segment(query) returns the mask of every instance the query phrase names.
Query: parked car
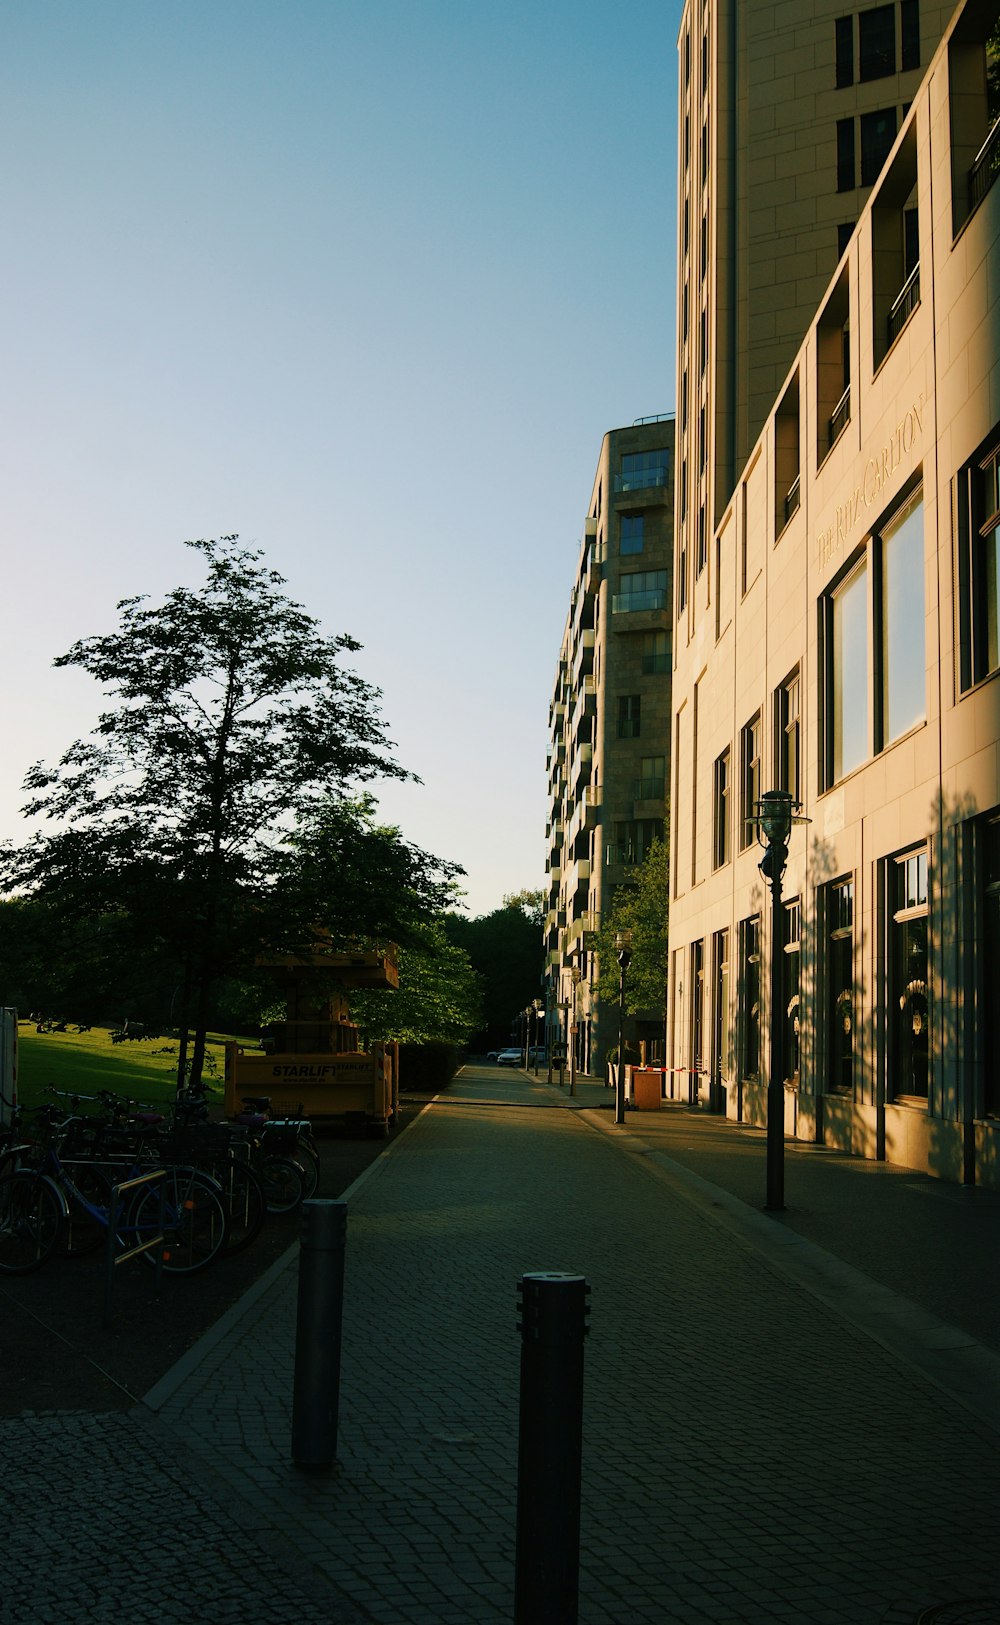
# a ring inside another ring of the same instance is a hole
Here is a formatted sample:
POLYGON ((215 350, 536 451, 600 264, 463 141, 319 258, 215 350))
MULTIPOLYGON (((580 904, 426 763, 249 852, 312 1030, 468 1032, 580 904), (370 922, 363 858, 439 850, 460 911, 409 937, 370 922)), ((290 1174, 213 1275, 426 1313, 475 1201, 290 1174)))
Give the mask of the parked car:
POLYGON ((498 1053, 496 1062, 497 1066, 509 1066, 518 1067, 522 1065, 523 1059, 523 1051, 519 1048, 505 1048, 498 1053))
POLYGON ((529 1050, 529 1064, 533 1065, 536 1063, 543 1064, 547 1063, 548 1053, 546 1046, 532 1046, 529 1050))

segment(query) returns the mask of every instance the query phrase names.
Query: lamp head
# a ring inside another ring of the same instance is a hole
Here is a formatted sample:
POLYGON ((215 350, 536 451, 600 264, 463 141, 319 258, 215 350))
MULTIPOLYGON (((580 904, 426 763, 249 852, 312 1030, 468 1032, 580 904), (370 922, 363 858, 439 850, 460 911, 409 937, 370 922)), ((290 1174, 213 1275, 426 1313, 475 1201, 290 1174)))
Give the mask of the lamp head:
POLYGON ((768 845, 787 847, 791 835, 794 801, 789 791, 771 790, 764 793, 757 804, 757 816, 758 828, 768 845))
POLYGON ((622 970, 627 969, 631 958, 632 932, 628 929, 620 929, 615 936, 615 949, 619 964, 622 970))

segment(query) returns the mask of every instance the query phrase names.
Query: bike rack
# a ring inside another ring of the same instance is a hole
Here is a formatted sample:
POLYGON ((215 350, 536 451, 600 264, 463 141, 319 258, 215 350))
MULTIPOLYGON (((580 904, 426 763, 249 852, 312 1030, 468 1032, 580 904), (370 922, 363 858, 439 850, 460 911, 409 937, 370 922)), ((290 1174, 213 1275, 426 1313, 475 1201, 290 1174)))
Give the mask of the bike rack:
POLYGON ((155 1247, 161 1249, 157 1256, 155 1290, 159 1294, 162 1278, 162 1244, 165 1238, 163 1229, 166 1169, 160 1168, 146 1174, 134 1177, 113 1186, 110 1199, 103 1323, 106 1327, 110 1323, 115 1270, 119 1265, 141 1256, 155 1247), (116 1224, 120 1194, 159 1181, 158 1233, 149 1239, 119 1250, 116 1224))

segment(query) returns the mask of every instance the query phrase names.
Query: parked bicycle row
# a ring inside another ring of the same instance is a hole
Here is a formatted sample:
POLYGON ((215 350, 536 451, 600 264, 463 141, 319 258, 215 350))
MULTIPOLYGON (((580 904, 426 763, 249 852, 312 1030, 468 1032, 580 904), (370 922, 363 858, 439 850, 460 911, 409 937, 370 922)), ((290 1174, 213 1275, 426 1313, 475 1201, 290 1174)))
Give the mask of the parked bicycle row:
POLYGON ((88 1097, 51 1090, 52 1102, 15 1115, 0 1144, 0 1274, 28 1273, 56 1254, 79 1256, 106 1244, 112 1231, 118 1250, 139 1253, 171 1274, 201 1271, 218 1257, 247 1247, 259 1233, 267 1213, 289 1212, 317 1190, 319 1158, 308 1119, 273 1119, 265 1098, 248 1099, 237 1123, 212 1123, 202 1096, 183 1093, 166 1111, 104 1092, 88 1097))

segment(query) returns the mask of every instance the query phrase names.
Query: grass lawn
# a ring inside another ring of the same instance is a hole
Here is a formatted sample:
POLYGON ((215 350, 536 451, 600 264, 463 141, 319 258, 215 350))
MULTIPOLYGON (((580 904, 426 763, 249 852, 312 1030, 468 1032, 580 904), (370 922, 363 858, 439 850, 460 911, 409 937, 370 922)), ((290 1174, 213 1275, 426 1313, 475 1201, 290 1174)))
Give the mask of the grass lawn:
MULTIPOLYGON (((22 1107, 43 1104, 47 1087, 88 1096, 105 1089, 126 1097, 156 1104, 171 1100, 175 1094, 178 1041, 160 1037, 112 1044, 109 1028, 95 1028, 85 1033, 36 1033, 34 1026, 22 1023, 18 1029, 19 1099, 22 1107)), ((216 1073, 206 1070, 205 1078, 211 1089, 222 1092, 224 1065, 223 1035, 215 1035, 219 1040, 206 1046, 216 1063, 216 1073)))

